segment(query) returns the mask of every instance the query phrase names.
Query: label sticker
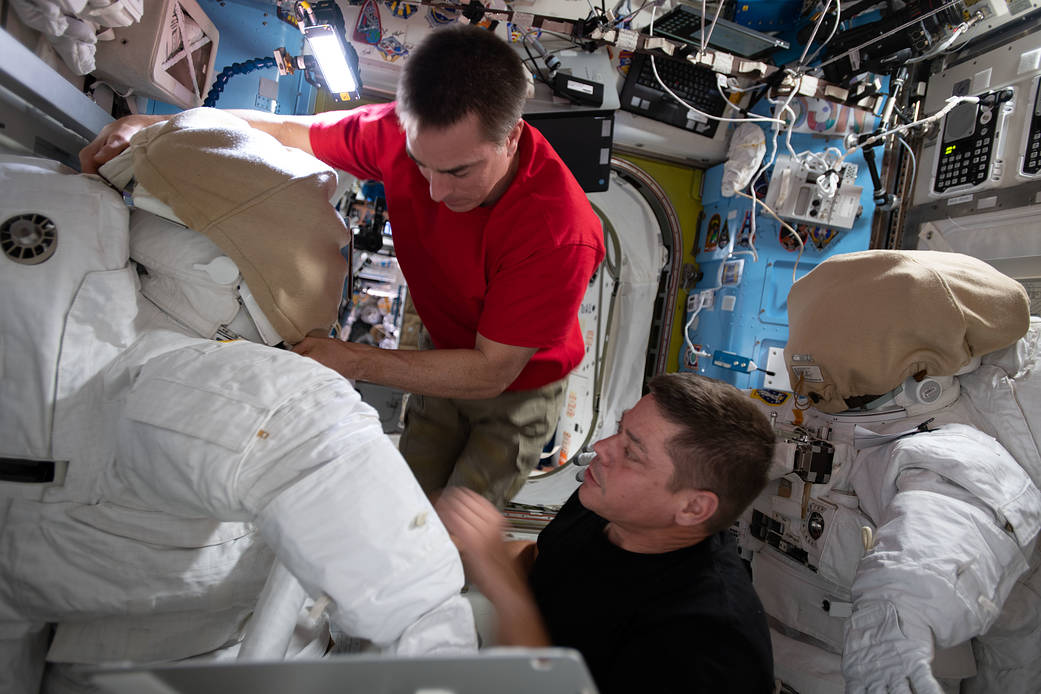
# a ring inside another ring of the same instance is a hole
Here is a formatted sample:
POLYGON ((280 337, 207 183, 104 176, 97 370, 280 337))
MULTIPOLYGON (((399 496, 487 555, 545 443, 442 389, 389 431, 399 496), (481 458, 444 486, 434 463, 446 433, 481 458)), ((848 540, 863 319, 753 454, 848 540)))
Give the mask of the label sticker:
POLYGON ((803 381, 820 383, 824 380, 819 366, 798 366, 794 365, 790 368, 797 378, 801 378, 803 381))
POLYGON ((759 400, 768 405, 774 407, 783 405, 789 398, 791 394, 787 392, 769 389, 756 389, 751 392, 751 398, 759 400))

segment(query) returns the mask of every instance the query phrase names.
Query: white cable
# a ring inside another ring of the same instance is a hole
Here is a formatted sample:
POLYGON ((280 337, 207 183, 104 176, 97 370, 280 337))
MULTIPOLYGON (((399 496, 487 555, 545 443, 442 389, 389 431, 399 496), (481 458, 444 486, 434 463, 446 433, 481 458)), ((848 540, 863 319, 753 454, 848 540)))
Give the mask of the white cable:
POLYGON ((793 109, 786 104, 782 109, 791 113, 792 123, 787 130, 785 136, 785 144, 794 162, 799 164, 811 173, 816 173, 815 183, 823 195, 830 199, 835 195, 838 186, 832 174, 827 160, 822 153, 807 151, 796 153, 791 143, 791 137, 794 130, 794 123, 797 117, 793 109))
MULTIPOLYGON (((701 295, 707 291, 712 292, 716 291, 721 287, 717 287, 712 289, 703 291, 698 294, 698 304, 685 325, 684 332, 684 341, 689 351, 692 356, 708 357, 712 356, 702 349, 696 349, 690 337, 690 329, 695 319, 700 313, 703 307, 703 300, 701 295)), ((690 295, 688 293, 688 301, 690 295)))
POLYGON ((979 99, 975 96, 952 96, 947 99, 944 108, 932 115, 913 122, 895 127, 873 135, 864 141, 846 150, 843 155, 842 159, 859 149, 877 144, 890 134, 900 134, 910 129, 939 119, 943 117, 959 104, 964 102, 971 103, 978 103, 979 99))
POLYGON ((721 81, 717 78, 723 75, 717 75, 716 85, 718 91, 723 99, 726 107, 734 110, 740 112, 740 108, 739 108, 734 104, 730 100, 730 96, 725 93, 722 86, 721 81))
POLYGON ((910 146, 900 135, 897 135, 897 139, 900 143, 907 151, 911 159, 912 169, 910 180, 910 185, 913 186, 915 181, 917 170, 917 163, 915 155, 912 148, 910 146))
POLYGON ((741 113, 741 109, 731 101, 731 95, 724 91, 722 83, 727 81, 726 88, 731 91, 742 93, 765 88, 767 85, 759 84, 744 88, 737 87, 736 85, 731 85, 724 75, 717 73, 717 89, 726 102, 728 107, 741 113))
MULTIPOLYGON (((806 64, 810 64, 814 61, 824 48, 833 38, 839 26, 841 19, 841 5, 840 0, 836 0, 836 15, 835 22, 828 37, 806 61, 806 64)), ((799 66, 804 65, 800 61, 799 66)))
POLYGON ((736 80, 734 80, 735 84, 731 84, 728 79, 727 89, 741 93, 766 88, 767 85, 763 84, 757 84, 743 88, 736 85, 736 80))
POLYGON ((746 250, 731 250, 727 258, 739 255, 748 254, 752 256, 752 262, 758 262, 758 254, 755 245, 755 236, 754 225, 753 225, 748 237, 747 241, 749 248, 746 250))
MULTIPOLYGON (((798 234, 793 227, 782 219, 763 201, 758 201, 758 204, 764 208, 767 212, 785 228, 788 230, 800 240, 800 244, 802 243, 798 234)), ((753 200, 753 196, 738 190, 737 194, 753 200)))
POLYGON ((954 42, 958 37, 965 33, 970 26, 969 22, 962 22, 955 30, 950 37, 946 39, 938 46, 934 49, 927 52, 919 56, 904 61, 905 64, 912 64, 928 60, 947 50, 954 42))
POLYGON ((738 250, 734 251, 729 255, 734 256, 745 254, 751 254, 753 262, 758 262, 758 255, 756 250, 754 246, 754 240, 750 234, 749 241, 750 246, 749 250, 738 250))
POLYGON ((805 59, 812 43, 823 21, 826 17, 832 3, 832 0, 827 0, 825 6, 816 22, 809 38, 806 43, 803 51, 797 63, 797 69, 803 67, 805 59))
MULTIPOLYGON (((654 0, 645 0, 635 11, 631 11, 626 14, 624 15, 619 14, 613 23, 615 26, 619 26, 625 22, 630 20, 640 13, 645 7, 654 0)), ((631 10, 631 4, 627 1, 618 3, 615 7, 615 11, 618 12, 623 4, 627 6, 631 10)))
POLYGON ((704 53, 709 43, 712 34, 716 26, 722 8, 724 4, 724 0, 719 0, 715 14, 706 37, 704 25, 704 19, 706 11, 706 0, 702 0, 702 7, 701 20, 702 24, 701 43, 701 50, 699 55, 704 53))
POLYGON ((790 154, 795 161, 802 163, 803 159, 795 152, 790 140, 794 129, 794 124, 797 119, 797 115, 794 110, 789 106, 790 100, 785 102, 784 106, 782 108, 782 117, 785 110, 791 113, 791 122, 785 133, 785 145, 790 154))
MULTIPOLYGON (((700 19, 701 30, 700 33, 700 49, 699 54, 704 53, 706 48, 705 27, 705 21, 707 5, 707 0, 702 0, 701 6, 700 19)), ((651 26, 653 27, 653 12, 651 26)))
MULTIPOLYGON (((773 128, 772 143, 769 159, 765 161, 750 181, 748 188, 752 191, 751 222, 751 237, 756 239, 757 233, 757 219, 756 206, 759 202, 758 197, 754 194, 756 184, 760 176, 773 165, 777 152, 778 147, 777 140, 779 134, 779 130, 776 126, 773 128)), ((793 89, 778 112, 782 114, 794 98, 796 93, 793 89)), ((777 101, 767 99, 773 104, 779 103, 777 101)), ((782 124, 787 124, 786 121, 781 120, 782 124)))
MULTIPOLYGON (((795 229, 789 224, 782 219, 764 202, 758 200, 758 204, 764 208, 781 226, 789 231, 795 238, 799 244, 799 251, 793 269, 793 285, 796 280, 796 274, 797 268, 805 247, 804 241, 795 229)), ((736 191, 737 194, 755 201, 754 196, 747 194, 742 191, 736 191)), ((753 210, 753 221, 755 217, 753 210)))

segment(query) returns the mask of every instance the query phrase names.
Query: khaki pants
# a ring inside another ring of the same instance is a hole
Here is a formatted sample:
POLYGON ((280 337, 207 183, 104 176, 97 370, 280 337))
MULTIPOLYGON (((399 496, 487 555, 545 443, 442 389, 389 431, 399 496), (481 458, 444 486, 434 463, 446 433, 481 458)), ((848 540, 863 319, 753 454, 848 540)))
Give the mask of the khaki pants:
POLYGON ((499 507, 518 493, 538 461, 543 448, 556 426, 562 407, 567 382, 566 378, 534 390, 505 392, 495 398, 476 400, 442 398, 416 395, 410 396, 399 448, 423 489, 428 494, 447 486, 465 486, 483 495, 499 507))

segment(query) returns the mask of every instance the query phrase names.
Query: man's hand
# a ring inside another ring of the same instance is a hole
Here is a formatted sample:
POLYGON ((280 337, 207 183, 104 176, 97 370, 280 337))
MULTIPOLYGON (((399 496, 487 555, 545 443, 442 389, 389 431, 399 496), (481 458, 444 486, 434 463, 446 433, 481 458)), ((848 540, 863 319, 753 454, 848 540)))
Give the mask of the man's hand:
POLYGON ((100 166, 114 158, 128 147, 132 136, 142 129, 155 123, 165 120, 168 116, 139 114, 126 116, 106 125, 92 142, 79 152, 79 156, 82 173, 91 174, 96 174, 100 166))
POLYGON ((922 627, 901 619, 890 602, 858 601, 853 614, 847 623, 842 662, 842 667, 847 694, 875 693, 884 694, 944 694, 930 670, 933 656, 933 638, 929 627, 922 627))
POLYGON ((360 361, 374 350, 379 351, 375 347, 348 342, 333 338, 317 337, 307 337, 292 348, 295 353, 312 358, 323 365, 336 371, 345 377, 351 379, 360 378, 359 367, 360 361))
POLYGON ((491 502, 471 490, 460 487, 449 487, 442 492, 437 501, 435 508, 458 549, 471 578, 483 592, 490 582, 503 581, 503 572, 512 570, 504 547, 503 534, 505 526, 503 516, 491 502))
POLYGON ((510 646, 545 647, 552 644, 519 562, 520 555, 529 553, 517 552, 517 545, 531 545, 531 543, 513 542, 510 550, 503 540, 504 518, 493 504, 471 490, 460 487, 449 487, 442 492, 435 505, 442 521, 459 550, 469 579, 489 600, 495 608, 498 624, 497 645, 510 646))

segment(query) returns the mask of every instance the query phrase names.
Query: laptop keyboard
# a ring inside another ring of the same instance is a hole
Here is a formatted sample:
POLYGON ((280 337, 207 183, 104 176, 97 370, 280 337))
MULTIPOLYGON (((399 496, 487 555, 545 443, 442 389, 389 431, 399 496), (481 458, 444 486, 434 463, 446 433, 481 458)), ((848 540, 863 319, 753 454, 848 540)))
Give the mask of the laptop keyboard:
MULTIPOLYGON (((622 109, 711 138, 715 135, 720 122, 688 109, 661 88, 652 69, 650 55, 636 52, 633 57, 620 97, 622 109)), ((715 73, 709 69, 694 66, 689 63, 663 58, 656 58, 655 65, 662 82, 685 101, 705 113, 721 117, 725 108, 725 101, 717 89, 715 73)))

